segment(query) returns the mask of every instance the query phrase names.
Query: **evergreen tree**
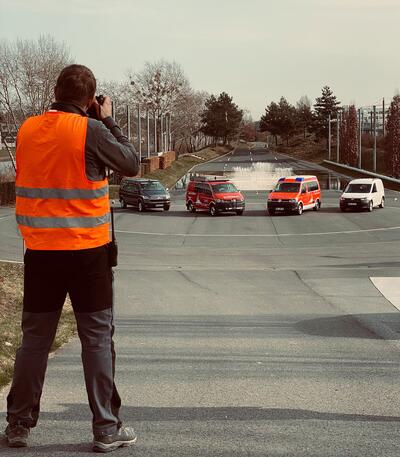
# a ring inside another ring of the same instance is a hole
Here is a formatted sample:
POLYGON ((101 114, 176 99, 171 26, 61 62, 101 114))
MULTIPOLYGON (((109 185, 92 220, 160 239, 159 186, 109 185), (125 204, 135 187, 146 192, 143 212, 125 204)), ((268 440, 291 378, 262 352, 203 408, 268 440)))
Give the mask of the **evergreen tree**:
POLYGON ((280 117, 281 131, 281 136, 285 139, 288 145, 289 138, 294 134, 296 128, 296 111, 295 107, 288 103, 288 101, 283 97, 281 97, 279 104, 280 117))
POLYGON ((267 106, 265 113, 261 118, 260 125, 260 130, 270 132, 275 138, 276 145, 278 140, 278 135, 282 136, 288 142, 290 136, 294 133, 296 126, 296 111, 294 107, 288 103, 288 101, 282 96, 278 104, 274 102, 267 106))
POLYGON ((392 175, 397 178, 400 177, 400 95, 396 95, 393 99, 390 106, 388 118, 387 123, 387 149, 390 154, 391 158, 392 170, 392 175))
POLYGON ((201 131, 206 135, 212 136, 216 140, 222 140, 225 145, 228 141, 232 139, 237 135, 243 115, 243 111, 239 109, 237 105, 233 103, 232 98, 227 93, 222 92, 217 99, 213 94, 206 100, 205 104, 206 108, 202 114, 202 124, 201 131))
POLYGON ((280 124, 279 107, 277 103, 273 102, 265 108, 265 114, 261 116, 260 124, 260 128, 259 126, 260 131, 267 131, 274 136, 276 145, 278 144, 278 136, 280 133, 280 124))
POLYGON ((314 130, 318 138, 319 137, 328 138, 328 121, 329 115, 333 116, 337 113, 340 103, 333 94, 332 90, 327 86, 322 87, 322 96, 316 98, 316 102, 314 105, 315 115, 314 130))

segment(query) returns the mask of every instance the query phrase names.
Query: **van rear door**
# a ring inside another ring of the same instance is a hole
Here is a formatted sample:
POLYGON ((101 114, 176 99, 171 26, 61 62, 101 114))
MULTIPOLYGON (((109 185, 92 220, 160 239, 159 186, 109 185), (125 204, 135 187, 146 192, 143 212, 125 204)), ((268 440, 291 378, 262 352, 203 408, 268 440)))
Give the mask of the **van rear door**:
POLYGON ((377 183, 374 181, 372 185, 371 191, 371 195, 374 207, 378 206, 381 202, 381 194, 378 192, 377 183))

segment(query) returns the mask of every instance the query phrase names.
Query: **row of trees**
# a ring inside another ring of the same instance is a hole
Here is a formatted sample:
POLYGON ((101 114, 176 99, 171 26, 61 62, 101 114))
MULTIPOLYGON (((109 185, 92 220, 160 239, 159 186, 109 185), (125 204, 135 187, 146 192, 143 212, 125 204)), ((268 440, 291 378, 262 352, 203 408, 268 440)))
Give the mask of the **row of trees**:
MULTIPOLYGON (((115 103, 115 116, 122 127, 127 128, 126 104, 141 111, 143 117, 149 116, 153 122, 157 122, 159 132, 163 119, 170 119, 170 129, 173 140, 172 147, 192 152, 205 143, 205 138, 212 137, 214 141, 227 142, 237 134, 242 117, 242 111, 234 104, 229 94, 223 93, 216 97, 203 91, 197 91, 193 89, 181 66, 175 62, 160 61, 154 62, 147 62, 140 71, 127 70, 125 79, 121 81, 98 80, 98 93, 108 94, 115 103)), ((52 36, 42 36, 37 40, 17 40, 13 42, 6 40, 0 41, 0 122, 3 133, 14 135, 23 120, 29 116, 41 113, 48 109, 54 97, 53 91, 57 77, 62 68, 73 62, 69 49, 62 43, 56 42, 52 36)), ((135 132, 135 116, 131 116, 132 129, 137 141, 137 126, 135 132)))
MULTIPOLYGON (((317 140, 323 138, 328 140, 329 122, 329 116, 333 119, 340 113, 339 139, 340 143, 340 159, 342 163, 357 167, 359 151, 359 124, 356 107, 353 105, 343 108, 329 87, 325 86, 322 90, 321 96, 316 98, 315 103, 312 107, 311 101, 305 96, 300 99, 295 106, 291 105, 283 96, 278 103, 272 102, 266 107, 265 114, 261 117, 260 126, 260 131, 267 131, 274 136, 277 144, 279 135, 288 143, 291 136, 301 133, 306 136, 307 132, 315 134, 317 140)), ((396 95, 392 101, 387 116, 386 129, 387 135, 383 143, 390 162, 390 168, 393 176, 400 177, 400 95, 396 95)), ((332 129, 335 133, 335 124, 332 129)))
POLYGON ((385 143, 385 148, 388 153, 391 159, 392 171, 393 176, 400 178, 400 95, 396 95, 393 99, 390 106, 388 115, 387 126, 387 135, 385 143))
POLYGON ((317 137, 323 137, 327 138, 328 134, 327 122, 329 114, 333 116, 337 113, 340 103, 333 94, 329 87, 325 86, 322 90, 322 95, 316 99, 313 110, 310 99, 306 96, 301 97, 295 106, 291 105, 283 96, 278 103, 272 102, 266 107, 265 112, 260 121, 260 130, 269 132, 275 137, 276 145, 278 142, 278 136, 282 137, 288 144, 289 138, 295 134, 301 133, 306 137, 307 132, 312 132, 316 133, 317 137))
MULTIPOLYGON (((358 167, 359 153, 359 127, 356 108, 353 104, 342 111, 340 119, 340 139, 341 161, 344 163, 354 167, 358 167)), ((383 141, 383 145, 390 163, 388 164, 394 177, 400 177, 400 95, 396 95, 391 102, 387 116, 386 128, 387 134, 383 141)))

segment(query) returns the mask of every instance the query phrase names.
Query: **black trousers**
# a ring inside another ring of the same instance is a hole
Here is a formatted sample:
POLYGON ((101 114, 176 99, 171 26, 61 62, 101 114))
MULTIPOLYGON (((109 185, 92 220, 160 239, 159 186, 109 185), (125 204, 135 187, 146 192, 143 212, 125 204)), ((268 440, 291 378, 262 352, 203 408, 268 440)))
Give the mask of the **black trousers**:
POLYGON ((106 245, 97 248, 74 251, 46 251, 26 250, 25 257, 24 296, 22 322, 23 337, 22 344, 17 353, 11 390, 7 398, 7 419, 10 424, 24 423, 29 427, 35 427, 39 414, 41 397, 49 351, 53 342, 66 295, 69 294, 74 311, 82 350, 82 360, 89 403, 93 416, 93 433, 98 434, 113 434, 122 425, 118 417, 121 401, 114 382, 115 370, 115 353, 113 339, 114 330, 113 311, 113 273, 108 261, 108 249, 106 245))

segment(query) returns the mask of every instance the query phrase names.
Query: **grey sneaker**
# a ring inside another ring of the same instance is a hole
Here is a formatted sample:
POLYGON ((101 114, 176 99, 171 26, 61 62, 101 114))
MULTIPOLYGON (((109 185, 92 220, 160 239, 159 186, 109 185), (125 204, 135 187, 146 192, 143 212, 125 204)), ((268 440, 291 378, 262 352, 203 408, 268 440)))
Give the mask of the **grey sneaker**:
POLYGON ((16 447, 14 448, 22 447, 26 447, 29 434, 29 428, 23 423, 18 423, 14 425, 8 425, 5 431, 5 435, 7 440, 7 445, 10 447, 16 447))
POLYGON ((133 429, 129 427, 122 427, 117 430, 117 432, 111 435, 95 435, 92 448, 94 452, 99 452, 104 453, 113 451, 120 447, 127 447, 135 444, 137 440, 137 437, 133 429))

